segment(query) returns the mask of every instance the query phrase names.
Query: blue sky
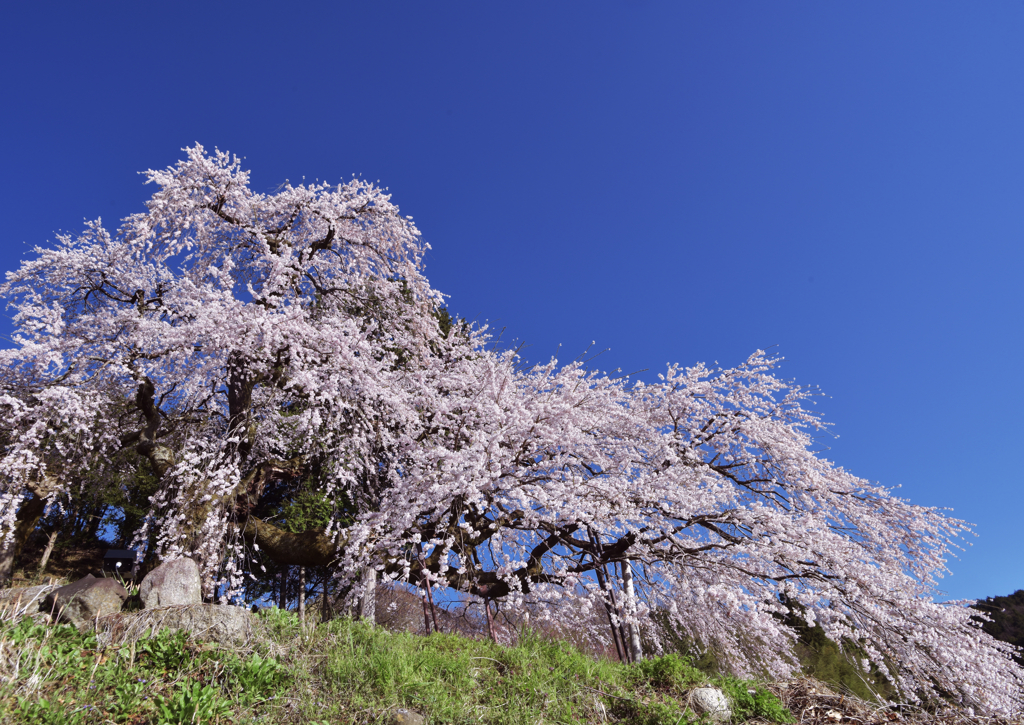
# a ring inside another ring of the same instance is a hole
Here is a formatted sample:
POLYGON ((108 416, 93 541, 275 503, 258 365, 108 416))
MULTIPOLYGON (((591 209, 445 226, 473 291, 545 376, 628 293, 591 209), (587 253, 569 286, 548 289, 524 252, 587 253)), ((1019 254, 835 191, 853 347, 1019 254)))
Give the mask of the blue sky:
POLYGON ((596 340, 601 368, 659 372, 668 361, 738 363, 756 349, 771 347, 785 358, 781 375, 824 390, 819 407, 835 426, 826 457, 918 504, 951 507, 979 532, 942 586, 950 597, 985 597, 1024 589, 1021 380, 1024 252, 1024 6, 1019 3, 605 2, 395 2, 372 3, 172 3, 16 3, 0 13, 0 136, 2 142, 0 268, 14 269, 27 250, 100 215, 112 227, 150 195, 136 171, 172 165, 194 141, 243 155, 256 189, 269 191, 285 180, 343 179, 355 173, 387 185, 432 246, 426 274, 460 315, 506 329, 505 339, 524 341, 530 359, 573 358, 596 340))

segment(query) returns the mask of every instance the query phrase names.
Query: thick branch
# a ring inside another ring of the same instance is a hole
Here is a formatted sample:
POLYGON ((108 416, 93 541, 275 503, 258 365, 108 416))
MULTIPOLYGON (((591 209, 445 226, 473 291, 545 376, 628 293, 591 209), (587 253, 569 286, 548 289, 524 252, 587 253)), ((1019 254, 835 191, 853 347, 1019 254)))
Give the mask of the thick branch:
POLYGON ((299 533, 292 533, 254 517, 249 517, 243 529, 242 534, 247 543, 256 545, 278 565, 294 565, 310 567, 328 565, 335 561, 346 539, 343 531, 335 541, 318 531, 311 530, 299 533))
POLYGON ((137 449, 139 453, 148 459, 157 477, 161 479, 168 469, 175 464, 173 451, 165 446, 157 444, 157 436, 160 426, 160 417, 159 410, 154 401, 155 387, 152 381, 145 376, 139 386, 136 397, 136 405, 145 418, 145 427, 139 431, 137 449))

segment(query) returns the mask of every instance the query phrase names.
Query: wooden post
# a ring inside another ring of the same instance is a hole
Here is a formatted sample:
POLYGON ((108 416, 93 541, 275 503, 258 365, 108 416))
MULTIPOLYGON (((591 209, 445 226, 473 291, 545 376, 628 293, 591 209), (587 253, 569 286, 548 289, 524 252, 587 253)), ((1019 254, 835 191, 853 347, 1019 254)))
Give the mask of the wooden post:
POLYGON ((43 553, 37 572, 37 576, 41 576, 44 573, 54 546, 58 534, 58 530, 54 530, 49 536, 48 541, 43 553))
POLYGON ((375 624, 375 601, 377 572, 373 566, 367 565, 363 570, 362 580, 363 592, 360 598, 359 607, 359 614, 360 618, 365 619, 372 628, 375 624))
MULTIPOLYGON (((636 610, 636 598, 632 573, 631 563, 628 559, 621 562, 620 566, 625 593, 627 611, 631 616, 635 616, 636 610)), ((640 638, 639 628, 635 621, 628 624, 630 658, 635 662, 643 659, 642 644, 640 638)))
POLYGON ((489 635, 493 642, 498 644, 493 625, 493 620, 490 608, 490 600, 484 598, 484 605, 489 635))

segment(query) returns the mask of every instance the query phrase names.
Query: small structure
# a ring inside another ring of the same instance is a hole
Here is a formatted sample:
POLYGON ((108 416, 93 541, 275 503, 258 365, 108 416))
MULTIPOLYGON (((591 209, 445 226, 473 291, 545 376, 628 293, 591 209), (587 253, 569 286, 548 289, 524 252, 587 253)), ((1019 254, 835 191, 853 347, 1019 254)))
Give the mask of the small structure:
POLYGON ((132 550, 116 549, 110 549, 105 554, 103 560, 103 571, 115 573, 121 577, 127 579, 133 579, 138 571, 138 565, 136 561, 136 551, 132 550))

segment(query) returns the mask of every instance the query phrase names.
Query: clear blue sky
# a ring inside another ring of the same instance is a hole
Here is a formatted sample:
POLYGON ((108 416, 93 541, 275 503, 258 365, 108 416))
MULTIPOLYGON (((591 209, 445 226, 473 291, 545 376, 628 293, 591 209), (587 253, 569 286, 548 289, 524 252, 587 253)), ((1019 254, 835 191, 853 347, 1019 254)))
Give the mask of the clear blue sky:
POLYGON ((597 340, 599 367, 658 372, 667 361, 738 363, 754 350, 771 346, 786 358, 782 374, 827 392, 819 405, 838 433, 827 456, 860 476, 894 487, 915 503, 952 507, 980 533, 943 585, 950 597, 984 597, 1024 588, 1022 369, 1024 186, 1024 5, 1018 2, 394 2, 371 3, 12 3, 0 12, 1 268, 13 269, 27 249, 100 215, 112 227, 149 197, 136 171, 173 164, 194 141, 244 155, 256 189, 269 191, 286 179, 342 179, 356 173, 385 184, 431 245, 427 274, 458 314, 506 328, 506 338, 525 341, 531 359, 572 358, 597 340))

